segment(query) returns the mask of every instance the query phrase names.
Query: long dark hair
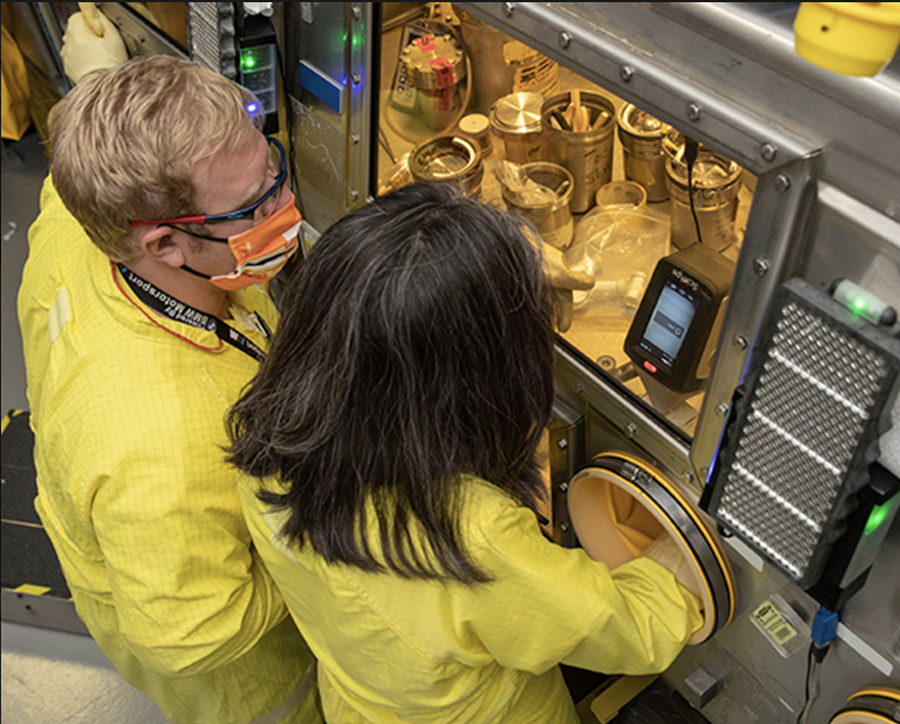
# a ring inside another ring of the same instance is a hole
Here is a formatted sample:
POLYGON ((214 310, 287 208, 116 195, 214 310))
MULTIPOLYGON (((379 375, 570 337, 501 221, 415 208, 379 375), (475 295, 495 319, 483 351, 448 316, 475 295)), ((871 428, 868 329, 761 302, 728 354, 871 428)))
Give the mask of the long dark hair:
POLYGON ((389 568, 403 577, 453 578, 466 583, 491 580, 468 556, 459 530, 462 512, 461 475, 472 474, 492 483, 534 510, 544 489, 533 456, 553 401, 553 314, 551 294, 543 282, 540 254, 525 236, 520 221, 465 197, 448 184, 433 183, 408 186, 378 199, 338 220, 317 242, 307 262, 290 281, 283 300, 283 316, 267 360, 229 415, 230 461, 252 476, 281 475, 282 490, 259 490, 260 500, 291 512, 282 532, 301 546, 307 542, 329 562, 340 561, 369 571, 389 568), (379 557, 369 544, 380 539, 379 557), (377 524, 377 539, 366 532, 377 524))

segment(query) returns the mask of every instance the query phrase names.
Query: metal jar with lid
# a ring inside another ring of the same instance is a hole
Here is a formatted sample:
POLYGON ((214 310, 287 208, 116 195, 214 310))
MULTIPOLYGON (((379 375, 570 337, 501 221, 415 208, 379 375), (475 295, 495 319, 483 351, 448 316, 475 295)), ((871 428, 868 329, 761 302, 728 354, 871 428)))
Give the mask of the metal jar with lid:
POLYGON ((465 50, 471 62, 471 80, 473 87, 471 109, 488 115, 491 106, 498 98, 512 93, 529 92, 547 96, 557 92, 559 83, 559 68, 558 63, 498 29, 465 11, 457 8, 456 12, 460 19, 460 28, 465 50))
MULTIPOLYGON (((666 154, 666 182, 671 198, 671 242, 679 249, 685 248, 698 240, 696 228, 699 224, 700 241, 715 251, 722 251, 734 242, 734 222, 737 214, 738 198, 742 183, 743 169, 734 162, 701 146, 692 169, 693 204, 697 219, 696 225, 691 210, 691 197, 688 184, 688 170, 684 158, 684 148, 683 143, 672 155, 666 154)), ((669 132, 667 141, 676 142, 679 135, 669 132)))
POLYGON ((573 176, 575 186, 571 202, 571 209, 574 214, 584 213, 594 206, 596 193, 599 188, 610 181, 612 173, 613 130, 615 126, 615 109, 611 100, 597 93, 584 91, 579 93, 581 105, 589 109, 588 131, 578 132, 556 128, 550 121, 555 112, 563 113, 572 102, 572 94, 568 92, 558 94, 546 100, 541 106, 542 140, 542 155, 544 160, 564 166, 573 176))
POLYGON ((647 193, 647 201, 652 202, 662 201, 670 198, 666 183, 665 161, 666 157, 663 148, 663 139, 670 127, 632 104, 628 104, 622 107, 617 117, 618 137, 622 146, 625 178, 643 185, 647 193))
POLYGON ((529 219, 538 230, 546 243, 562 250, 567 249, 572 242, 574 227, 572 214, 569 206, 574 186, 572 175, 562 166, 544 162, 537 162, 521 166, 521 182, 513 186, 501 182, 502 189, 501 194, 509 209, 529 219))
POLYGON ((459 84, 467 75, 464 51, 459 42, 449 34, 435 36, 430 34, 413 41, 401 51, 401 60, 405 67, 406 75, 417 90, 422 117, 427 125, 437 131, 443 131, 454 122, 462 107, 459 84))
POLYGON ((451 181, 458 183, 463 192, 472 197, 477 197, 480 193, 484 172, 480 148, 477 141, 461 134, 450 134, 433 138, 412 149, 409 158, 409 170, 414 180, 451 181))
POLYGON ((490 120, 492 132, 503 141, 507 161, 521 165, 541 160, 542 145, 541 136, 541 107, 543 103, 543 97, 536 93, 520 92, 505 96, 496 101, 490 111, 490 120))

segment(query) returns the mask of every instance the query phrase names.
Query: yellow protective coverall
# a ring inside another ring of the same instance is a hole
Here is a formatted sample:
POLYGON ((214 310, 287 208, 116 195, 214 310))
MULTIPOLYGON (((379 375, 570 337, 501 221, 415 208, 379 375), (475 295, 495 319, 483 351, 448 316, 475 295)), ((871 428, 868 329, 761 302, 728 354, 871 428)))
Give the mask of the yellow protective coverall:
MULTIPOLYGON (((241 496, 250 531, 293 616, 317 658, 320 693, 326 720, 339 723, 454 722, 529 724, 579 723, 558 662, 608 673, 649 674, 666 669, 701 622, 698 600, 677 582, 667 568, 641 557, 610 572, 605 564, 589 559, 582 549, 564 549, 543 537, 535 515, 501 490, 477 478, 466 479, 463 532, 471 557, 494 576, 494 582, 470 585, 454 582, 404 579, 392 573, 371 573, 343 564, 330 565, 309 547, 287 546, 279 535, 286 514, 265 508, 255 495, 261 481, 242 477, 241 496)), ((279 481, 267 478, 261 485, 279 491, 279 481)))
MULTIPOLYGON (((256 361, 210 332, 159 317, 142 304, 65 208, 48 177, 41 195, 41 213, 29 232, 30 251, 17 303, 23 336, 38 485, 36 508, 59 558, 78 613, 105 654, 127 681, 150 696, 170 721, 235 723, 320 722, 316 697, 311 653, 289 618, 284 602, 253 545, 241 513, 236 470, 224 462, 225 413, 258 368, 256 361)), ((233 302, 249 312, 257 311, 273 329, 278 313, 263 290, 251 288, 234 295, 233 302)), ((266 339, 252 328, 240 330, 265 349, 266 339)))

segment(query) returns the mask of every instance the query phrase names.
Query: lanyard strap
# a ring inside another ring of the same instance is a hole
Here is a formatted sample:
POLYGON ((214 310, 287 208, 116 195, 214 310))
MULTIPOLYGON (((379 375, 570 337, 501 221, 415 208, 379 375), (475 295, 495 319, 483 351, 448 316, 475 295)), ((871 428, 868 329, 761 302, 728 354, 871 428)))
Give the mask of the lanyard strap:
MULTIPOLYGON (((196 328, 215 332, 219 339, 235 347, 260 362, 265 359, 266 353, 251 340, 216 317, 202 312, 162 291, 130 270, 124 264, 118 263, 118 268, 127 284, 138 297, 148 306, 174 321, 183 323, 196 328)), ((255 312, 250 315, 266 338, 270 338, 271 331, 259 313, 255 312)))

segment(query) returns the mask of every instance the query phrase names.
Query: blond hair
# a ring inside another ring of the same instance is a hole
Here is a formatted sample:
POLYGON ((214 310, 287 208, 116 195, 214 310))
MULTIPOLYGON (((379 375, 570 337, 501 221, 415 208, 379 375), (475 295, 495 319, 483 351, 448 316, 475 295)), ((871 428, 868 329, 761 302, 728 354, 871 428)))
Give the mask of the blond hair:
POLYGON ((153 220, 202 213, 197 207, 194 174, 199 163, 251 138, 261 125, 262 117, 248 113, 244 106, 257 100, 252 93, 217 74, 190 62, 167 56, 137 57, 99 74, 83 79, 50 113, 53 182, 63 202, 98 247, 114 261, 130 261, 139 255, 140 231, 130 225, 131 220, 153 220))

